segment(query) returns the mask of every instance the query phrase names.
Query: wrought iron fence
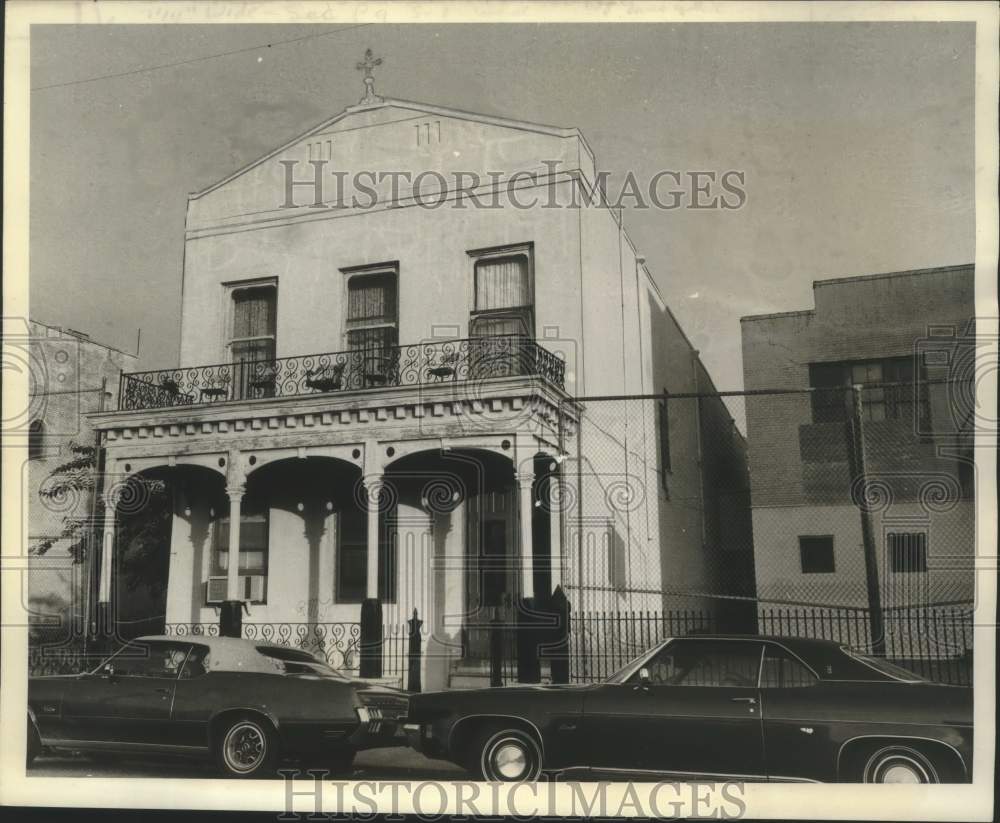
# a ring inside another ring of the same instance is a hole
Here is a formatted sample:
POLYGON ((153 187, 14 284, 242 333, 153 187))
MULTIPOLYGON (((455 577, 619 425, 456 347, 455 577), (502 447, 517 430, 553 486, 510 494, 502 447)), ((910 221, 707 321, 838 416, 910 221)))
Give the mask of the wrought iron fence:
POLYGON ((30 637, 28 649, 28 674, 33 677, 54 675, 77 674, 92 670, 99 661, 93 654, 89 654, 82 640, 75 642, 51 645, 30 637))
MULTIPOLYGON (((243 623, 243 638, 299 648, 321 656, 334 668, 347 674, 357 674, 359 667, 360 624, 355 622, 334 622, 320 623, 298 622, 278 622, 274 623, 243 623)), ((178 637, 219 636, 218 623, 167 623, 165 629, 165 634, 178 637)))
POLYGON ((124 374, 119 387, 119 410, 150 409, 239 400, 310 395, 386 387, 446 384, 516 376, 538 376, 562 388, 565 380, 565 361, 528 338, 514 334, 368 348, 354 350, 124 374))
MULTIPOLYGON (((710 611, 677 609, 664 611, 602 612, 573 613, 571 617, 570 649, 571 653, 570 678, 577 682, 597 682, 605 679, 643 652, 671 637, 719 632, 717 615, 710 611)), ((972 604, 965 602, 910 609, 889 609, 883 614, 886 659, 930 680, 953 685, 970 685, 972 681, 972 655, 973 633, 972 604)), ((777 635, 832 640, 867 653, 872 653, 871 620, 867 609, 849 607, 761 605, 758 612, 758 631, 760 635, 777 635)))

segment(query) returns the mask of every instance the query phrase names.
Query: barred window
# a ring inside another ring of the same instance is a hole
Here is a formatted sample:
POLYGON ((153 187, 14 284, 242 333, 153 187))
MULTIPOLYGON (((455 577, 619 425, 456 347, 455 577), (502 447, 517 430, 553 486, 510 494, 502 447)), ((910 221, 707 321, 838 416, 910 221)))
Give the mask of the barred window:
POLYGON ((811 395, 812 418, 814 423, 845 421, 850 414, 852 401, 851 386, 860 385, 861 414, 864 420, 874 421, 889 420, 913 420, 915 403, 919 399, 918 407, 925 426, 929 421, 929 410, 926 394, 916 380, 911 356, 870 360, 827 363, 814 363, 809 365, 809 384, 813 391, 811 395))

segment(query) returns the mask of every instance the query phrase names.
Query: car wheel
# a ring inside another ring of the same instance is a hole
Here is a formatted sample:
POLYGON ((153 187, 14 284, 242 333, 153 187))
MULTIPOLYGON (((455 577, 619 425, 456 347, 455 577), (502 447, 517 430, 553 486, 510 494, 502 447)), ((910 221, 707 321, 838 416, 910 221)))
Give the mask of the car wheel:
POLYGON ((471 763, 474 772, 487 781, 504 782, 515 782, 536 781, 539 777, 542 767, 542 756, 539 744, 532 735, 519 728, 488 728, 479 735, 471 753, 475 759, 471 763))
POLYGON ((34 760, 41 752, 42 747, 39 735, 34 723, 29 716, 27 724, 26 766, 30 766, 34 760))
POLYGON ((265 775, 273 777, 273 765, 276 761, 277 747, 276 737, 268 723, 255 717, 243 716, 230 721, 222 726, 216 747, 216 760, 222 772, 228 776, 240 778, 260 777, 265 775))
POLYGON ((868 758, 862 771, 862 781, 866 783, 878 783, 927 784, 940 782, 935 768, 925 756, 909 747, 901 746, 889 746, 875 751, 868 758))

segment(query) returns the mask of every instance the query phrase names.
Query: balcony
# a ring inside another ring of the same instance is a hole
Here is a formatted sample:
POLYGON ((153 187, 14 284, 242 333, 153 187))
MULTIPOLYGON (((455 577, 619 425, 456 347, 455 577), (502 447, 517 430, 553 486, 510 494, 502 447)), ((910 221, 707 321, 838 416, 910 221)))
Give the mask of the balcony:
POLYGON ((121 412, 272 398, 304 397, 392 387, 439 386, 522 376, 542 379, 563 390, 565 378, 565 361, 524 336, 510 335, 429 342, 328 353, 123 374, 120 386, 118 407, 121 412))

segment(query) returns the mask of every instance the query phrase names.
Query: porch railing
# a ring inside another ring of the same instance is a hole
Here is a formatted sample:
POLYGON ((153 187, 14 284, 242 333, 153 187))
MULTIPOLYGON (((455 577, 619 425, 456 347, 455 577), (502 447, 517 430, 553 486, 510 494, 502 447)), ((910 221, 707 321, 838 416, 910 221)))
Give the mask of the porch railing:
MULTIPOLYGON (((271 622, 267 623, 243 623, 243 638, 302 649, 321 656, 334 668, 346 674, 358 675, 359 665, 360 624, 353 622, 318 623, 298 622, 271 622)), ((219 627, 217 623, 170 623, 165 626, 165 634, 180 637, 205 636, 219 637, 219 627)))
POLYGON ((420 343, 346 351, 123 374, 119 390, 119 410, 132 410, 161 408, 228 401, 321 394, 376 388, 447 384, 516 376, 540 377, 563 389, 565 380, 565 361, 524 336, 506 335, 420 343))

